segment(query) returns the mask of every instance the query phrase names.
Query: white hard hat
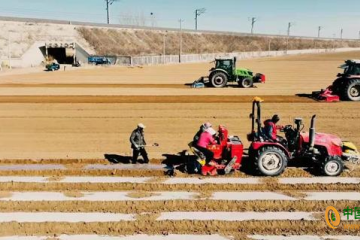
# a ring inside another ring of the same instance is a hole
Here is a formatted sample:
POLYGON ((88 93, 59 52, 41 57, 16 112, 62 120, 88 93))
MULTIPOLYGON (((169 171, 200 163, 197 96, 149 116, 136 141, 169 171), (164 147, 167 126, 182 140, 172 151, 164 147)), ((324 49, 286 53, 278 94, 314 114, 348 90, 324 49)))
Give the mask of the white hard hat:
POLYGON ((139 128, 145 129, 146 127, 144 124, 140 123, 138 125, 139 128))
POLYGON ((216 131, 212 128, 208 128, 206 131, 212 135, 215 135, 216 133, 216 131))

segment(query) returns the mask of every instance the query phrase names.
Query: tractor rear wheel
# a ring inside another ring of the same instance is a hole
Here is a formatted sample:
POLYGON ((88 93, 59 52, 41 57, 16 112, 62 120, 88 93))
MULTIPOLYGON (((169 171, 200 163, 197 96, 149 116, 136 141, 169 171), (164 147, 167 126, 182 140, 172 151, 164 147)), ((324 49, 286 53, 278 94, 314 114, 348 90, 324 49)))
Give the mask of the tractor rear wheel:
POLYGON ((226 86, 228 81, 228 78, 226 74, 222 72, 217 72, 213 74, 210 81, 212 87, 218 88, 222 88, 226 86))
POLYGON ((245 88, 249 88, 253 87, 253 79, 249 78, 244 78, 240 80, 239 79, 238 85, 239 83, 240 87, 245 88))
POLYGON ((344 99, 350 101, 360 101, 360 79, 349 79, 344 85, 342 90, 342 94, 344 99))
POLYGON ((286 167, 287 167, 288 159, 284 151, 277 147, 267 146, 269 147, 264 147, 259 150, 255 153, 255 162, 254 162, 258 172, 262 175, 267 176, 278 176, 283 173, 286 167))
POLYGON ((320 167, 321 173, 326 176, 338 176, 342 173, 344 169, 344 165, 342 160, 338 157, 327 157, 322 163, 321 161, 320 167))

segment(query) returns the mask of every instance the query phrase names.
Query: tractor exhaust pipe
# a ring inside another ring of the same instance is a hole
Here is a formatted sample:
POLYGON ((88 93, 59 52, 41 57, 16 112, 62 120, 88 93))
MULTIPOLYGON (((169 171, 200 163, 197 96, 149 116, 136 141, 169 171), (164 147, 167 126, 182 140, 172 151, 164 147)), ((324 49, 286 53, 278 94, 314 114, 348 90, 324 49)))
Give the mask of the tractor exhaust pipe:
POLYGON ((313 149, 315 144, 315 123, 316 115, 313 115, 311 121, 311 125, 309 131, 309 145, 310 149, 313 149))

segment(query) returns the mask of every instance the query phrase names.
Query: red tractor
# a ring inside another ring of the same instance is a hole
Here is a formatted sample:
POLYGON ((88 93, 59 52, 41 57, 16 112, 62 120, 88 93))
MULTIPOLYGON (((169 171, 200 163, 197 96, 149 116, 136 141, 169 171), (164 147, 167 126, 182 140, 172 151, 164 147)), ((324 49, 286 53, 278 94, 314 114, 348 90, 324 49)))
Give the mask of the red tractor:
MULTIPOLYGON (((252 128, 248 138, 251 143, 249 150, 249 161, 253 164, 260 175, 269 176, 278 176, 284 171, 288 164, 288 161, 300 158, 310 160, 309 166, 318 166, 324 176, 337 176, 341 174, 344 168, 344 161, 352 161, 354 164, 360 160, 359 153, 354 144, 342 140, 338 137, 330 134, 318 133, 315 132, 315 124, 316 114, 311 118, 311 126, 309 132, 302 132, 304 126, 301 118, 295 118, 295 126, 289 125, 282 128, 286 138, 279 142, 274 141, 266 137, 263 130, 261 118, 261 98, 255 98, 252 107, 252 112, 250 116, 252 120, 252 128)), ((218 133, 218 144, 214 145, 210 145, 206 147, 214 153, 214 158, 211 165, 206 165, 204 156, 191 142, 189 145, 191 150, 197 157, 197 161, 202 175, 217 175, 219 171, 223 171, 228 174, 231 170, 239 170, 243 158, 244 146, 239 137, 228 137, 228 131, 224 126, 220 126, 218 133)))
POLYGON ((347 60, 344 65, 341 65, 340 68, 344 69, 344 73, 339 73, 337 77, 338 77, 333 83, 333 84, 326 89, 318 91, 312 93, 312 97, 316 99, 321 101, 332 102, 336 102, 341 100, 350 101, 360 101, 360 60, 347 60))
POLYGON ((201 166, 201 175, 217 175, 219 170, 228 173, 232 170, 237 170, 240 168, 244 149, 244 147, 239 137, 235 136, 229 137, 228 134, 228 130, 223 126, 219 126, 217 141, 219 143, 214 145, 210 145, 206 147, 214 153, 214 158, 212 162, 212 166, 206 165, 204 160, 205 158, 201 152, 194 147, 192 143, 189 144, 191 151, 198 157, 198 161, 201 166))
POLYGON ((254 164, 256 169, 261 175, 270 176, 277 176, 281 174, 287 166, 289 160, 302 158, 310 160, 310 164, 318 166, 322 174, 326 176, 337 176, 341 174, 344 168, 344 161, 351 161, 355 162, 359 161, 359 154, 354 144, 348 142, 344 142, 338 137, 330 134, 318 133, 315 132, 315 123, 316 115, 312 116, 309 132, 302 132, 304 126, 301 118, 295 118, 295 126, 289 125, 285 126, 282 130, 285 134, 286 140, 279 142, 273 141, 267 138, 263 132, 261 117, 261 99, 256 98, 253 102, 252 113, 250 116, 252 120, 252 130, 247 139, 252 142, 249 151, 249 158, 254 164))

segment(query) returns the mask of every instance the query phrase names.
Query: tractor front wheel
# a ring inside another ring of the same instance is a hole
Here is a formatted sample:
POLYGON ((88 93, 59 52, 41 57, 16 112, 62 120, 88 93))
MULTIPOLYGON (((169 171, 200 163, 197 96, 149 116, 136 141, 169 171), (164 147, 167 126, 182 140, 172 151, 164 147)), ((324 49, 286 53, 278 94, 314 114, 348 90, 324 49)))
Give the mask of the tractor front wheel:
POLYGON ((283 173, 286 167, 287 167, 288 159, 284 151, 277 147, 276 147, 268 146, 270 147, 266 147, 262 148, 255 153, 255 163, 257 170, 261 175, 268 176, 278 176, 283 173))
POLYGON ((343 92, 343 96, 345 100, 354 101, 360 101, 360 79, 351 79, 346 83, 344 85, 343 92))
POLYGON ((344 165, 342 160, 338 157, 328 157, 321 163, 320 167, 321 173, 325 176, 338 176, 342 173, 344 169, 344 165))
POLYGON ((238 83, 239 83, 240 87, 245 88, 249 88, 253 87, 253 79, 249 78, 242 78, 244 79, 240 79, 238 83))
POLYGON ((216 73, 212 75, 210 82, 212 87, 218 88, 222 88, 226 86, 228 81, 228 78, 226 74, 222 72, 216 72, 216 73))

